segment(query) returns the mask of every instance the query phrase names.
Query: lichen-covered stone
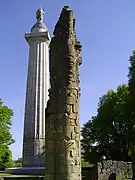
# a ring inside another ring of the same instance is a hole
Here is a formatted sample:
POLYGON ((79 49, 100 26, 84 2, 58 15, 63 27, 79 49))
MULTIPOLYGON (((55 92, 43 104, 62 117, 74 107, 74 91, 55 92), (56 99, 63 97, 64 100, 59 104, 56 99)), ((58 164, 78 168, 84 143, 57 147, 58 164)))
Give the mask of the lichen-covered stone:
POLYGON ((81 55, 80 57, 81 47, 80 42, 76 40, 75 25, 75 21, 73 17, 73 12, 69 7, 65 6, 62 11, 59 19, 55 27, 54 34, 50 44, 50 83, 51 87, 49 91, 49 99, 46 110, 46 127, 45 154, 46 174, 49 180, 81 180, 81 161, 80 138, 80 131, 79 108, 80 89, 79 84, 79 66, 81 63, 81 55))

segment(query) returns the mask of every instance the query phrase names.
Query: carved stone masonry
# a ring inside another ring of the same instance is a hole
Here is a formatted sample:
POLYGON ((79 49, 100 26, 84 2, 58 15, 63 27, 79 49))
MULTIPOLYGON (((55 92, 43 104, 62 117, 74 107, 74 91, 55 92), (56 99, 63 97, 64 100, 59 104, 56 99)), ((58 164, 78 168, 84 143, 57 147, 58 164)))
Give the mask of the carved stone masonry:
POLYGON ((79 66, 82 60, 80 55, 81 51, 81 44, 76 38, 75 25, 75 21, 73 17, 73 12, 69 7, 65 6, 62 11, 59 19, 55 27, 54 33, 50 45, 50 83, 51 87, 49 91, 49 99, 46 110, 46 120, 45 155, 46 175, 49 180, 81 180, 81 159, 80 136, 80 131, 79 108, 80 89, 79 86, 79 66))

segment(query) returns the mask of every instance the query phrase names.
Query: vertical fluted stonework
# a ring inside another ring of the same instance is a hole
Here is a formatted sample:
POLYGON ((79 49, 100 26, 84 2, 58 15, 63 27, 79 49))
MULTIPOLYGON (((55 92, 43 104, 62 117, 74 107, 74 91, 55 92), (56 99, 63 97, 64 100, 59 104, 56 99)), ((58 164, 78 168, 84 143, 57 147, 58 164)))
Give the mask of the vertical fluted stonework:
POLYGON ((44 166, 44 157, 45 137, 45 111, 46 105, 48 98, 48 89, 49 83, 48 81, 49 77, 48 68, 49 70, 48 59, 49 59, 48 54, 48 44, 45 42, 33 39, 35 40, 29 40, 30 50, 29 57, 28 70, 27 83, 26 98, 25 111, 24 132, 23 154, 23 166, 27 167, 40 166, 44 166))
POLYGON ((25 38, 27 41, 29 45, 29 53, 28 72, 27 79, 26 96, 25 109, 24 126, 23 149, 23 167, 44 167, 45 165, 44 153, 45 149, 45 110, 48 98, 49 78, 49 45, 50 39, 48 31, 46 27, 43 23, 42 21, 43 21, 44 10, 40 8, 41 9, 38 9, 36 14, 37 18, 37 23, 32 27, 31 32, 32 33, 27 33, 25 34, 25 38))
POLYGON ((81 165, 80 130, 79 105, 80 92, 79 83, 79 66, 81 63, 81 59, 80 55, 81 47, 80 42, 76 40, 75 27, 75 21, 73 18, 73 14, 72 10, 67 7, 64 7, 55 28, 53 37, 50 44, 50 83, 51 87, 49 91, 49 96, 50 98, 47 104, 46 113, 46 124, 45 153, 45 157, 46 177, 49 180, 81 180, 81 165))

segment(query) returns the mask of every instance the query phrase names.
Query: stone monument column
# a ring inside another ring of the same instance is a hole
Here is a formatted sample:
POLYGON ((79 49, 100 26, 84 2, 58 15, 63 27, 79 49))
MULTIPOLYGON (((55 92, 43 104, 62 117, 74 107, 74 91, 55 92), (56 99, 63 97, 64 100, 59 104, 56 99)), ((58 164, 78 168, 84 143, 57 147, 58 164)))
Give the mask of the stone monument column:
POLYGON ((44 155, 45 139, 45 110, 48 98, 49 78, 49 47, 50 37, 48 31, 46 27, 43 23, 43 20, 44 10, 40 8, 40 9, 37 10, 36 15, 37 21, 36 23, 32 28, 30 33, 25 33, 25 38, 29 45, 29 55, 28 70, 27 81, 26 96, 25 109, 24 126, 23 149, 23 167, 44 167, 45 163, 44 155))
POLYGON ((79 66, 82 60, 80 54, 81 50, 81 46, 80 42, 76 40, 75 26, 75 22, 72 10, 65 6, 62 11, 59 19, 55 27, 54 33, 50 45, 50 83, 51 87, 49 91, 49 95, 50 99, 48 101, 46 111, 46 125, 45 156, 45 173, 46 179, 51 180, 81 180, 81 159, 80 136, 80 129, 79 106, 80 93, 79 80, 79 66))

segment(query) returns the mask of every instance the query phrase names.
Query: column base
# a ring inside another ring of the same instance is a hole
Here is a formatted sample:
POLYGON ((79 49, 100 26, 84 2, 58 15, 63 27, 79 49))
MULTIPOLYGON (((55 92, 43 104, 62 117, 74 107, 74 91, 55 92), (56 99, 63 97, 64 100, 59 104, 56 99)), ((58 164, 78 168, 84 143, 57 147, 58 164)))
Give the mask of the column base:
POLYGON ((45 175, 45 167, 20 167, 18 168, 6 168, 5 171, 6 173, 18 175, 45 175))

